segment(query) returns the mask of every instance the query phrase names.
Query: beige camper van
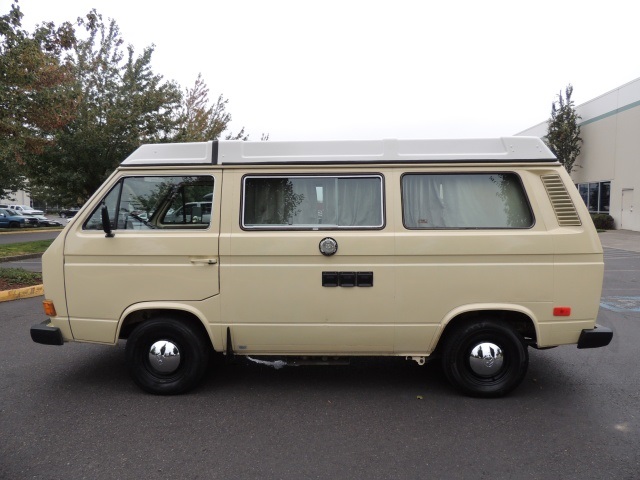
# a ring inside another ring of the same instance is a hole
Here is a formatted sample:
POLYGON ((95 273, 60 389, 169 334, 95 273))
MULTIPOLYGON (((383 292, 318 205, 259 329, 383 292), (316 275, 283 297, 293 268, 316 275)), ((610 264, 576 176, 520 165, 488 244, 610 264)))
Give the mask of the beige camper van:
POLYGON ((603 252, 590 217, 567 173, 539 138, 515 137, 494 139, 301 142, 257 142, 223 141, 183 144, 144 145, 127 158, 65 228, 43 256, 46 322, 30 328, 33 341, 54 346, 73 341, 112 345, 126 339, 126 357, 133 380, 148 393, 177 394, 195 387, 205 374, 211 353, 317 363, 356 356, 400 356, 421 363, 437 357, 452 385, 468 395, 489 397, 507 394, 521 382, 528 368, 528 347, 543 348, 573 344, 582 349, 609 345, 612 330, 596 325, 603 275, 603 252))

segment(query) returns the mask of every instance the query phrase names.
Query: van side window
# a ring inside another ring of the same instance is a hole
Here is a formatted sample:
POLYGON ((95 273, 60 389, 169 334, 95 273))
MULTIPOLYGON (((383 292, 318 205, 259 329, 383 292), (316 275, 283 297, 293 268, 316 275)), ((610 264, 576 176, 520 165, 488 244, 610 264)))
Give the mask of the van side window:
POLYGON ((405 174, 402 178, 403 223, 407 229, 485 229, 528 228, 533 227, 534 219, 519 176, 513 173, 500 174, 405 174))
POLYGON ((383 185, 382 176, 291 176, 287 177, 275 176, 262 177, 246 176, 243 181, 242 227, 246 229, 276 229, 287 228, 316 230, 321 229, 353 229, 368 228, 379 229, 384 226, 383 185))
POLYGON ((113 187, 82 227, 86 230, 103 230, 101 211, 102 204, 106 204, 112 230, 141 230, 187 228, 209 228, 211 219, 214 179, 209 176, 137 176, 124 178, 113 187))

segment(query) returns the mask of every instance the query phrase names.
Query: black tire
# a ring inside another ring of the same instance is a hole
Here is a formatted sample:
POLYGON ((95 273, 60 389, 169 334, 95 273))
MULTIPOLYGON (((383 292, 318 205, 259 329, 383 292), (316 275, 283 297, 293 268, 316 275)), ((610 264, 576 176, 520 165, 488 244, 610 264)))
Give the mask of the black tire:
POLYGON ((200 331, 188 323, 175 318, 167 317, 157 317, 143 323, 134 329, 127 340, 125 353, 129 371, 135 383, 145 391, 153 394, 170 395, 183 393, 197 386, 206 371, 209 362, 210 352, 210 342, 200 331), (155 344, 158 348, 152 364, 151 349, 155 344), (169 371, 161 371, 162 368, 174 368, 169 371))
POLYGON ((9 224, 9 228, 20 228, 20 224, 17 222, 10 222, 9 224))
POLYGON ((520 334, 505 322, 487 319, 461 326, 454 331, 445 341, 442 358, 444 371, 450 383, 467 395, 478 397, 498 397, 506 394, 518 386, 526 374, 529 360, 527 347, 520 334))

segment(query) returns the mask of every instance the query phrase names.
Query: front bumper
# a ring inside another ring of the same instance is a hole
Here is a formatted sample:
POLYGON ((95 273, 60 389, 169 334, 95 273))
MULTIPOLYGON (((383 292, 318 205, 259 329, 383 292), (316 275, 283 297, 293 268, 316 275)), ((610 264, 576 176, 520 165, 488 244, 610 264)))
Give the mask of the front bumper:
POLYGON ((598 325, 595 325, 593 329, 583 329, 578 340, 577 348, 581 349, 590 348, 596 348, 606 346, 611 342, 613 335, 613 331, 609 328, 598 325))
POLYGON ((63 345, 64 342, 61 330, 57 327, 48 326, 49 320, 46 320, 40 324, 34 325, 30 328, 31 337, 34 342, 47 345, 63 345))

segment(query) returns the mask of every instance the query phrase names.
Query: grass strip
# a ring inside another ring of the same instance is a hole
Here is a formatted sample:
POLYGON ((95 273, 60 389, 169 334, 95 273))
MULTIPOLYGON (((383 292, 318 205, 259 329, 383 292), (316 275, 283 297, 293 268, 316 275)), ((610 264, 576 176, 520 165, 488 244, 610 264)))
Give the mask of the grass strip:
POLYGON ((43 253, 53 241, 52 239, 48 240, 42 240, 8 244, 0 244, 0 258, 11 257, 11 256, 31 254, 43 253))

